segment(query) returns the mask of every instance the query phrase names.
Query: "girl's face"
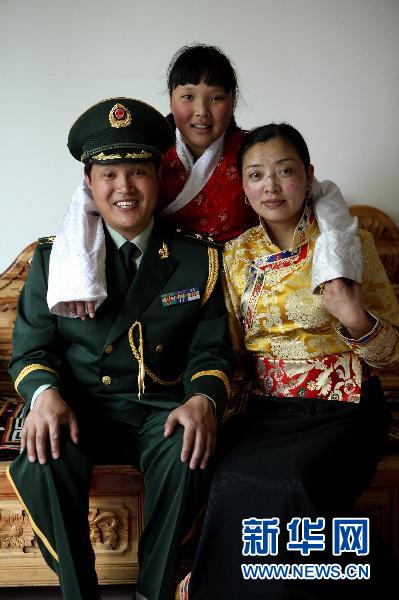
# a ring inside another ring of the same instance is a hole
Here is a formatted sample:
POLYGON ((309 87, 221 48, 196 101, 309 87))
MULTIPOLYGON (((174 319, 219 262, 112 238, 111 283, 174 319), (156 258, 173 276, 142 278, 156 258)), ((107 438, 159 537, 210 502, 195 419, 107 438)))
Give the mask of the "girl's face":
POLYGON ((282 225, 291 231, 294 231, 303 211, 303 206, 306 193, 311 187, 314 169, 311 164, 306 171, 304 164, 295 147, 284 139, 277 137, 264 142, 257 143, 248 149, 243 158, 242 169, 243 189, 253 209, 271 228, 282 225))
POLYGON ((171 111, 174 116, 175 122, 194 158, 201 156, 207 147, 224 134, 228 126, 233 113, 233 100, 231 92, 226 93, 222 87, 208 85, 202 81, 196 85, 192 84, 178 85, 171 93, 171 111))

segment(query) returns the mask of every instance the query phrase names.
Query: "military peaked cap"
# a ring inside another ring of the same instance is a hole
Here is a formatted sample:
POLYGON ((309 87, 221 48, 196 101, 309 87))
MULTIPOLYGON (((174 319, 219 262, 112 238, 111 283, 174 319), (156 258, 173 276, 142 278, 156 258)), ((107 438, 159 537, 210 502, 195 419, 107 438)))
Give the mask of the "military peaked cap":
POLYGON ((106 163, 122 161, 152 160, 161 156, 174 142, 174 133, 164 116, 152 106, 136 99, 119 97, 103 100, 86 110, 75 122, 72 126, 68 137, 68 148, 75 159, 85 163, 106 163))

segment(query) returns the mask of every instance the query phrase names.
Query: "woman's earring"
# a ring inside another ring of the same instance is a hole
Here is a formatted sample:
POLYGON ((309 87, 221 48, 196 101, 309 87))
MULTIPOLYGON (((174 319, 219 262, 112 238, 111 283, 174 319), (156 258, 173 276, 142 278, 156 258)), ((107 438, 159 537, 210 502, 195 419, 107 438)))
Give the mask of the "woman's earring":
POLYGON ((246 205, 250 205, 250 203, 246 195, 244 195, 244 201, 246 205))
POLYGON ((305 197, 305 199, 311 199, 312 195, 312 194, 311 190, 306 190, 305 197))

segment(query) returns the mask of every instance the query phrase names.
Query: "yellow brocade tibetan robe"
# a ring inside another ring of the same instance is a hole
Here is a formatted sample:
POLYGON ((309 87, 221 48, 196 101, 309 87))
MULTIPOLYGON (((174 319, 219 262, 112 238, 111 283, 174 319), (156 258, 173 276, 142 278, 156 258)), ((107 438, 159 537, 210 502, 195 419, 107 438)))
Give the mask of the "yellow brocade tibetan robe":
POLYGON ((385 367, 399 364, 399 305, 377 253, 371 234, 360 229, 363 258, 363 278, 362 291, 363 305, 375 319, 370 332, 359 340, 350 339, 345 329, 322 305, 322 297, 311 293, 312 263, 315 243, 319 232, 312 207, 307 205, 295 231, 291 249, 282 251, 271 241, 264 223, 252 228, 227 244, 224 251, 225 295, 233 341, 239 355, 245 348, 253 357, 253 392, 280 397, 312 397, 355 402, 359 401, 362 381, 370 375, 368 366, 385 367))

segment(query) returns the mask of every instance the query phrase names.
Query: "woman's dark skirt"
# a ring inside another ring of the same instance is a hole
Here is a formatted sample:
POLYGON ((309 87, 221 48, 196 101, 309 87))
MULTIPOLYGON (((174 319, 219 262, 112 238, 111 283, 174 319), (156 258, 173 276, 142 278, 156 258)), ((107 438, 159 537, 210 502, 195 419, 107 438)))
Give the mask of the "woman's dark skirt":
POLYGON ((245 414, 231 419, 226 426, 225 453, 217 465, 212 484, 207 511, 189 586, 189 600, 240 600, 265 599, 276 600, 359 599, 384 598, 383 588, 396 577, 394 559, 371 535, 369 555, 363 557, 349 551, 335 557, 332 552, 332 518, 359 516, 354 509, 354 502, 372 482, 378 462, 382 456, 388 423, 384 398, 377 378, 371 378, 363 387, 361 402, 357 404, 302 398, 286 399, 251 396, 245 414), (246 580, 242 577, 241 564, 289 564, 296 563, 339 564, 344 571, 347 564, 370 564, 372 580, 354 581, 258 579, 246 580), (242 520, 252 518, 258 519, 279 518, 278 555, 269 556, 243 556, 242 520), (316 519, 324 516, 325 551, 311 551, 307 557, 286 547, 289 540, 286 525, 293 517, 316 519))

